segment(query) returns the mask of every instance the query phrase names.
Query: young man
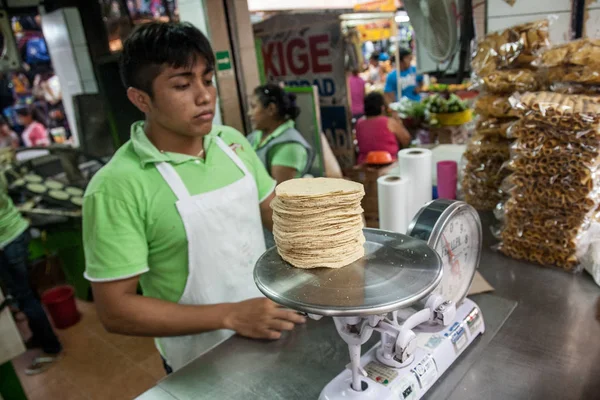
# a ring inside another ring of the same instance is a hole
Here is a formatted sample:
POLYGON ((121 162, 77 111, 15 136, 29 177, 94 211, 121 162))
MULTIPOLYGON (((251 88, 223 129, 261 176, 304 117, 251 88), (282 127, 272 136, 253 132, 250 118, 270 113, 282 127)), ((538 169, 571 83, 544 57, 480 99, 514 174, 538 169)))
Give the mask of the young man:
POLYGON ((423 81, 423 77, 418 75, 415 67, 411 65, 413 57, 411 50, 405 49, 400 49, 400 79, 401 95, 398 97, 398 79, 397 70, 394 70, 388 74, 384 90, 387 102, 392 103, 397 101, 402 97, 406 97, 414 101, 420 101, 420 90, 423 81))
POLYGON ((209 41, 199 30, 187 24, 151 23, 140 27, 125 41, 121 63, 121 71, 129 100, 145 114, 145 120, 131 125, 131 140, 120 148, 109 163, 95 175, 86 192, 83 210, 84 241, 86 256, 86 276, 91 282, 100 318, 107 329, 116 333, 157 337, 157 345, 166 363, 166 371, 177 370, 235 333, 252 338, 275 339, 305 319, 293 311, 285 310, 261 296, 253 281, 253 266, 265 249, 261 220, 267 228, 272 226, 271 202, 275 184, 245 138, 232 128, 212 125, 216 99, 213 77, 215 59, 209 41), (135 293, 139 282, 145 296, 135 293))
POLYGON ((25 374, 32 375, 45 371, 55 361, 62 350, 62 346, 54 332, 39 299, 30 286, 28 270, 28 245, 30 240, 27 221, 23 218, 7 193, 7 186, 4 175, 0 172, 0 279, 4 284, 8 292, 15 300, 20 311, 26 315, 32 336, 26 343, 28 348, 41 348, 44 353, 35 357, 31 364, 25 370, 25 374))

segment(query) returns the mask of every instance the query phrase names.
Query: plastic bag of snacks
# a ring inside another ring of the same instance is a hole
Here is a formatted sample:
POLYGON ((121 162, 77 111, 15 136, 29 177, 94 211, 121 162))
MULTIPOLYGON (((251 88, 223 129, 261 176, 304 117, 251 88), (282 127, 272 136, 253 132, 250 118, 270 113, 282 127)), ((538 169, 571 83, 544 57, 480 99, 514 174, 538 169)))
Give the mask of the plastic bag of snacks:
POLYGON ((485 137, 490 136, 497 136, 505 138, 509 138, 509 130, 512 125, 518 120, 514 118, 488 118, 482 117, 477 120, 476 125, 476 130, 477 134, 485 137))
POLYGON ((590 221, 598 220, 600 200, 600 178, 598 168, 600 164, 600 99, 584 95, 574 95, 546 92, 538 92, 512 96, 510 101, 523 119, 509 128, 509 136, 517 139, 511 147, 511 159, 508 166, 514 173, 503 182, 502 189, 511 197, 504 205, 503 225, 499 250, 510 256, 546 265, 557 265, 569 270, 576 269, 589 241, 589 229, 590 221))
POLYGON ((474 104, 474 109, 476 113, 482 116, 490 118, 510 118, 519 116, 518 111, 513 109, 509 101, 509 97, 490 94, 479 95, 474 104))
POLYGON ((594 212, 572 211, 562 212, 554 208, 551 209, 537 206, 533 204, 522 204, 512 198, 505 202, 501 210, 503 225, 500 235, 501 240, 498 249, 507 255, 515 258, 550 266, 558 266, 568 270, 579 271, 582 256, 586 253, 588 246, 594 235, 590 228, 594 223, 594 212))
POLYGON ((475 84, 473 88, 496 94, 505 94, 509 95, 516 91, 522 92, 538 90, 540 87, 538 74, 533 70, 522 68, 523 69, 497 70, 479 78, 474 78, 475 84))
POLYGON ((529 66, 536 57, 540 49, 548 47, 549 43, 548 28, 549 24, 548 19, 519 25, 507 29, 503 31, 490 34, 475 44, 473 48, 471 65, 474 73, 479 76, 485 76, 494 72, 499 69, 523 66, 529 66))
POLYGON ((586 66, 600 68, 600 39, 593 39, 585 38, 554 46, 544 51, 539 58, 534 64, 545 67, 552 67, 572 65, 575 66, 586 66))
POLYGON ((586 93, 593 94, 600 94, 600 40, 586 38, 555 46, 544 51, 541 55, 533 64, 537 66, 544 72, 543 76, 553 91, 564 93, 582 94, 586 93))
POLYGON ((502 183, 511 171, 505 166, 506 162, 509 158, 509 148, 510 142, 501 136, 486 136, 479 134, 471 139, 463 156, 465 161, 462 170, 461 179, 462 191, 465 201, 480 210, 491 210, 495 208, 496 204, 504 198, 503 193, 499 189, 502 183))

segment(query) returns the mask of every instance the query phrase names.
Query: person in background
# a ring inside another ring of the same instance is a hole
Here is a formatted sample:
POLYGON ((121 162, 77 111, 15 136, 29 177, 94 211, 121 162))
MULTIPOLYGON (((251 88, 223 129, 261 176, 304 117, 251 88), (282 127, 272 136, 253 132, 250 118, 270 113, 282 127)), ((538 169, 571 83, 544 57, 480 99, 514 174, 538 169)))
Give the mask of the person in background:
POLYGON ((400 49, 400 58, 399 62, 400 72, 400 77, 401 95, 399 98, 398 93, 398 77, 396 69, 389 73, 387 77, 384 91, 388 103, 397 102, 402 97, 406 97, 414 101, 420 101, 420 91, 423 81, 423 77, 418 75, 416 69, 412 64, 413 55, 411 51, 407 49, 400 49))
POLYGON ((28 228, 28 223, 20 214, 7 192, 7 185, 3 174, 0 174, 0 277, 8 292, 15 300, 20 311, 26 315, 32 336, 26 343, 27 349, 40 348, 44 352, 35 357, 32 362, 25 370, 26 375, 32 375, 40 373, 49 368, 57 359, 62 350, 62 346, 54 332, 39 299, 30 285, 28 271, 28 246, 30 239, 28 228))
POLYGON ((0 117, 0 149, 4 148, 8 148, 17 149, 19 146, 19 139, 18 135, 14 132, 4 118, 0 117))
POLYGON ((368 73, 368 79, 367 79, 370 84, 376 84, 382 82, 381 72, 379 62, 379 57, 380 57, 379 53, 372 53, 369 59, 369 63, 367 71, 368 73))
POLYGON ((33 88, 32 92, 36 99, 39 100, 46 101, 51 106, 57 105, 62 99, 62 93, 59 80, 52 70, 48 70, 37 74, 34 79, 33 88))
POLYGON ((399 149, 406 147, 410 144, 411 137, 409 133, 405 128, 400 121, 386 116, 386 107, 385 100, 382 94, 377 92, 372 92, 366 96, 364 108, 365 112, 365 117, 359 120, 356 126, 356 136, 359 152, 357 164, 361 164, 365 163, 368 153, 374 151, 387 151, 396 161, 399 149))
POLYGON ((352 115, 354 119, 358 119, 364 115, 364 107, 365 85, 365 81, 360 77, 357 69, 354 69, 348 79, 348 83, 350 94, 350 102, 352 115))
POLYGON ((255 131, 248 136, 248 140, 265 166, 270 175, 276 180, 278 184, 287 180, 304 176, 310 169, 314 155, 313 149, 296 129, 294 121, 300 112, 295 101, 297 96, 285 92, 282 88, 274 84, 268 84, 256 88, 251 100, 250 109, 248 113, 255 131))
POLYGON ((31 109, 28 107, 22 107, 15 110, 18 117, 19 124, 23 126, 24 130, 21 135, 21 139, 26 147, 36 147, 49 146, 51 143, 47 129, 40 121, 40 119, 37 115, 36 111, 31 109))

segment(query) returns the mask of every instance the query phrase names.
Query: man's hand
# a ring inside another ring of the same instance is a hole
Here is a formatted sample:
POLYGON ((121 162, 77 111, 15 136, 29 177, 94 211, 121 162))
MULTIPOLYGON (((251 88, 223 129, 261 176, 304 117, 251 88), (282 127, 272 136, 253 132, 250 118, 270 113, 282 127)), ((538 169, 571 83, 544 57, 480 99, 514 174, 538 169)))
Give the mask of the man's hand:
POLYGON ((237 333, 243 336, 256 339, 269 339, 274 340, 281 338, 281 331, 292 331, 296 324, 302 324, 306 322, 306 318, 293 311, 287 310, 282 308, 270 300, 263 298, 256 298, 241 302, 232 304, 231 303, 229 312, 225 318, 224 323, 226 329, 233 330, 237 333))

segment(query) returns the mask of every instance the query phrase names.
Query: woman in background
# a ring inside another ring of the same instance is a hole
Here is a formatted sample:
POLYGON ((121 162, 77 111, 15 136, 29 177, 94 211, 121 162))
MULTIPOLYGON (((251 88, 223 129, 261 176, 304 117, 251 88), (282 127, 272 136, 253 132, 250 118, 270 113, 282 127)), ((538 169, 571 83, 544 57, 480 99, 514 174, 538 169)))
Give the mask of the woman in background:
POLYGON ((45 126, 40 122, 40 118, 34 115, 34 111, 28 107, 24 107, 15 110, 18 117, 19 124, 25 128, 21 135, 21 139, 26 147, 34 147, 49 146, 51 143, 48 132, 45 126))
POLYGON ((270 174, 278 184, 287 180, 303 176, 309 172, 314 156, 314 151, 308 143, 296 129, 294 121, 301 111, 296 105, 296 96, 285 92, 281 87, 273 84, 268 84, 256 88, 252 97, 249 114, 253 127, 255 131, 247 137, 249 141, 270 174))
POLYGON ((350 102, 352 115, 353 119, 358 119, 364 115, 364 106, 365 86, 365 82, 359 75, 359 71, 356 69, 354 69, 348 79, 348 83, 350 94, 350 102))
POLYGON ((409 133, 405 128, 400 121, 394 119, 386 116, 386 107, 385 100, 382 94, 377 92, 373 92, 366 96, 364 104, 365 118, 360 119, 356 126, 356 137, 359 150, 357 164, 362 164, 366 161, 367 153, 374 151, 387 151, 396 161, 399 149, 406 147, 410 144, 411 137, 409 133))

